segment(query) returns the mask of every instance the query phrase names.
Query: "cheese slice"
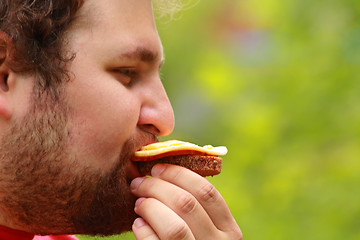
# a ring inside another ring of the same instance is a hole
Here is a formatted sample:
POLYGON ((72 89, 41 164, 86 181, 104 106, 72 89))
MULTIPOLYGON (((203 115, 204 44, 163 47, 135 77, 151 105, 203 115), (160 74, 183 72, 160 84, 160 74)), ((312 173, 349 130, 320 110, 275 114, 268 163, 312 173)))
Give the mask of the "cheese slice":
POLYGON ((227 154, 227 148, 223 146, 215 147, 210 145, 206 145, 202 147, 192 143, 175 140, 170 140, 168 141, 155 143, 144 146, 138 151, 135 152, 135 157, 139 159, 141 158, 145 158, 160 155, 165 155, 170 152, 180 152, 185 154, 188 152, 194 153, 198 152, 207 155, 218 156, 227 154))

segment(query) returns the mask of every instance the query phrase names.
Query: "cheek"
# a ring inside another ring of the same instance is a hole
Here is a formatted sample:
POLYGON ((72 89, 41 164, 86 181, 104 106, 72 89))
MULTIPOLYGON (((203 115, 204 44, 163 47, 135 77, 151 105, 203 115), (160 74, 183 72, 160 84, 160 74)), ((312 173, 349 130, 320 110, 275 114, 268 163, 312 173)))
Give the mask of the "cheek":
POLYGON ((133 132, 137 124, 140 108, 137 99, 125 88, 115 82, 114 87, 92 89, 83 93, 74 99, 74 104, 72 104, 71 125, 71 147, 75 152, 76 156, 87 159, 85 160, 100 164, 99 167, 106 168, 111 167, 115 161, 117 161, 123 145, 133 132))

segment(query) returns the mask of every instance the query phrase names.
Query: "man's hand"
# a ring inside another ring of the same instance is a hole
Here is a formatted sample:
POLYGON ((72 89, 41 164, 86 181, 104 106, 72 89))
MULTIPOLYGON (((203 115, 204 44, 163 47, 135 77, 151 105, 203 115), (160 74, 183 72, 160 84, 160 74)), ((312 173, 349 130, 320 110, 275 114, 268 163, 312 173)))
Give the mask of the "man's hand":
POLYGON ((179 239, 189 240, 187 239, 208 240, 210 239, 219 240, 225 239, 242 240, 242 234, 225 201, 216 188, 212 185, 204 178, 189 170, 178 166, 160 164, 153 167, 152 172, 152 177, 135 178, 131 185, 131 189, 134 194, 139 197, 135 206, 135 212, 141 217, 135 220, 133 227, 133 232, 137 240, 168 239, 176 240, 179 239))

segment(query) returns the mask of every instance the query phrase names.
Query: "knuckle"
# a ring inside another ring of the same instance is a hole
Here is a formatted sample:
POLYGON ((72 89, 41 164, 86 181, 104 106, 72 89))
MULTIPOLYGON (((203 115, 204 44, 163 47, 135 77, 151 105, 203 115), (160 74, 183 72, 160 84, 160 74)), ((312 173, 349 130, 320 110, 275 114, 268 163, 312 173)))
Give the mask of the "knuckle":
POLYGON ((206 184, 200 189, 199 194, 200 199, 206 202, 213 202, 217 200, 219 195, 217 190, 211 183, 207 182, 207 184, 206 184))
POLYGON ((183 194, 179 196, 181 197, 176 198, 178 199, 177 200, 176 204, 177 208, 181 213, 188 214, 192 212, 193 212, 197 205, 197 201, 192 195, 188 194, 183 194))
POLYGON ((183 168, 178 166, 172 165, 170 165, 169 168, 172 171, 171 178, 175 180, 173 181, 178 181, 178 179, 183 179, 184 177, 185 171, 187 171, 183 168))
POLYGON ((241 230, 237 225, 235 226, 234 227, 230 233, 231 233, 231 235, 232 239, 243 240, 243 235, 241 230))
POLYGON ((243 235, 241 230, 239 229, 234 232, 235 238, 235 239, 242 240, 243 240, 243 235))
POLYGON ((243 240, 243 236, 242 232, 238 226, 234 227, 229 230, 226 230, 226 231, 219 233, 221 234, 217 236, 213 239, 228 239, 239 240, 243 240))
POLYGON ((189 233, 189 231, 186 224, 184 223, 180 223, 182 224, 176 223, 178 224, 174 224, 173 227, 170 228, 167 234, 166 239, 177 240, 186 239, 189 233))

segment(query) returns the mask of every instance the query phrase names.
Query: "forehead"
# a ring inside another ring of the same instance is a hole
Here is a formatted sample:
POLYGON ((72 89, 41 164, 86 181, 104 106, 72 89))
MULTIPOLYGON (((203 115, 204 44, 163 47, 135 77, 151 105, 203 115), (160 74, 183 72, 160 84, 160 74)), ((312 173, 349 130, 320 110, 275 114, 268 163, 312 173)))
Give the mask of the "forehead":
POLYGON ((132 48, 136 49, 141 48, 152 49, 156 49, 156 52, 162 51, 161 46, 154 19, 151 0, 85 0, 84 4, 78 13, 73 25, 69 30, 68 35, 70 39, 83 44, 90 40, 95 44, 104 46, 108 45, 113 47, 122 48, 132 48))
POLYGON ((83 6, 80 10, 80 14, 82 18, 94 24, 101 24, 105 22, 114 21, 116 24, 123 25, 124 23, 129 26, 135 26, 140 22, 137 22, 146 20, 146 22, 154 24, 152 6, 151 0, 85 0, 83 6), (138 20, 138 21, 131 21, 133 20, 138 20))

